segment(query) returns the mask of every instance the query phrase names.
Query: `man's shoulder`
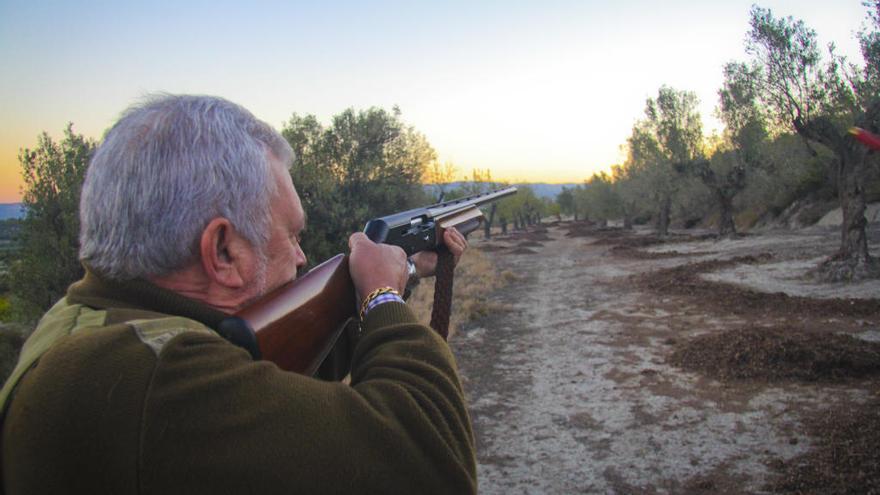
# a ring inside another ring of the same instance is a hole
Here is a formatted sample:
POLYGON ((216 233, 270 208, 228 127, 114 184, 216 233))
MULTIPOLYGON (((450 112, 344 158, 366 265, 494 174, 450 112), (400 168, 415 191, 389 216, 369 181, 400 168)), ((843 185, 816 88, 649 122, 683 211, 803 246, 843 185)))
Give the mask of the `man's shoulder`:
POLYGON ((140 319, 129 320, 124 323, 132 328, 138 339, 147 346, 158 356, 174 337, 189 332, 219 337, 214 331, 198 321, 178 316, 168 316, 160 318, 140 319))
POLYGON ((202 323, 186 317, 124 308, 111 308, 97 309, 81 304, 72 304, 64 298, 51 308, 41 320, 33 334, 25 344, 22 354, 36 354, 37 358, 67 336, 76 337, 72 340, 88 340, 116 332, 130 333, 158 355, 167 343, 176 336, 188 332, 217 336, 215 332, 202 323))
POLYGON ((77 368, 87 367, 93 359, 114 360, 112 356, 130 356, 140 353, 139 349, 149 349, 154 358, 158 358, 162 352, 175 337, 184 334, 207 336, 220 339, 210 328, 195 320, 177 316, 115 308, 97 309, 81 304, 74 304, 63 298, 46 313, 24 345, 15 368, 0 393, 0 410, 4 407, 7 399, 23 376, 39 362, 49 358, 56 365, 66 363, 80 363, 77 368))
MULTIPOLYGON (((222 339, 219 335, 206 325, 196 320, 180 316, 125 309, 108 308, 97 313, 103 313, 103 322, 100 316, 94 315, 90 320, 80 317, 78 321, 83 324, 73 328, 69 333, 71 338, 64 341, 63 347, 86 350, 97 346, 109 352, 113 347, 126 348, 134 352, 140 347, 149 349, 157 359, 176 337, 183 335, 222 339)), ((79 309, 88 315, 88 310, 79 309)))

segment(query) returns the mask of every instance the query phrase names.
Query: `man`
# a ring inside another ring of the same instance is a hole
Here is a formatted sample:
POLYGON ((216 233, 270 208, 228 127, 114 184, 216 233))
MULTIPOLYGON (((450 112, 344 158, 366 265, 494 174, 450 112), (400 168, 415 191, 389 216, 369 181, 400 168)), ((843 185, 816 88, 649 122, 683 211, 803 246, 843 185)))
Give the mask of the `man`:
MULTIPOLYGON (((241 107, 215 97, 164 96, 128 110, 108 134, 92 159, 81 196, 81 257, 88 273, 46 314, 23 349, 20 362, 0 396, 3 408, 2 471, 5 494, 30 493, 467 493, 476 491, 474 442, 454 362, 445 341, 415 319, 398 294, 407 279, 405 256, 400 248, 374 244, 361 233, 350 236, 350 271, 360 301, 381 287, 397 290, 370 301, 351 360, 351 385, 323 381, 282 371, 269 362, 254 362, 247 352, 227 342, 211 330, 223 318, 268 291, 294 278, 306 259, 298 244, 305 225, 305 215, 287 170, 293 152, 281 136, 241 107)), ((443 238, 455 255, 467 248, 462 235, 450 230, 443 238)), ((424 255, 418 262, 423 273, 432 271, 436 259, 424 255)))

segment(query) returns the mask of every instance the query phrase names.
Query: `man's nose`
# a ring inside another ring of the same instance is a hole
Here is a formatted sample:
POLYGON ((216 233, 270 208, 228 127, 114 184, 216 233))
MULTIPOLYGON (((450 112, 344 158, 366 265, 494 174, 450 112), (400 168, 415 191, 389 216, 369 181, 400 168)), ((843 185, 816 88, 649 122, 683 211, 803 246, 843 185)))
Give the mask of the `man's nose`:
POLYGON ((302 247, 297 246, 297 251, 296 264, 297 268, 301 268, 306 265, 307 261, 306 256, 304 252, 301 248, 302 247))

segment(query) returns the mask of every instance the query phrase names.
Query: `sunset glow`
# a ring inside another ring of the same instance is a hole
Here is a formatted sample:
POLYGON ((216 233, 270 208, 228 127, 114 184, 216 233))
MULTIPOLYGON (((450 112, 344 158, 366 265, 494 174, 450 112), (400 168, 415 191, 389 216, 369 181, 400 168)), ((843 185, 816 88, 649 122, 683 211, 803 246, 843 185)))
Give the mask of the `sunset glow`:
MULTIPOLYGON (((325 122, 346 108, 400 107, 403 120, 425 134, 443 162, 452 162, 463 177, 474 168, 491 170, 494 178, 513 181, 578 182, 623 160, 620 148, 643 110, 645 100, 664 84, 697 92, 707 133, 720 127, 713 115, 724 62, 744 58, 743 45, 751 0, 716 2, 523 2, 447 2, 418 6, 405 2, 380 2, 365 6, 357 2, 326 2, 319 6, 290 2, 155 2, 138 4, 93 2, 0 2, 0 56, 6 65, 0 85, 0 203, 20 200, 18 149, 35 146, 40 131, 59 139, 67 122, 73 122, 75 131, 97 140, 124 108, 148 92, 197 93, 220 95, 243 105, 279 130, 292 113, 313 114, 325 122)), ((840 52, 860 62, 854 35, 866 14, 859 1, 775 1, 760 2, 780 15, 794 15, 816 30, 822 43, 834 41, 840 52)))

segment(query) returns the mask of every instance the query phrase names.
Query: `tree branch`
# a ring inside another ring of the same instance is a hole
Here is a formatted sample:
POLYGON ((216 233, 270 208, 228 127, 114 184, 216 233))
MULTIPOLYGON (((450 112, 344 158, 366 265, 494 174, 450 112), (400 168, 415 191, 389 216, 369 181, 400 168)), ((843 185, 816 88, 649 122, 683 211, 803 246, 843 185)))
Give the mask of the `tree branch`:
MULTIPOLYGON (((839 133, 828 117, 822 116, 805 123, 802 119, 795 119, 793 124, 799 135, 809 140, 814 141, 834 150, 839 149, 842 143, 843 136, 839 133)), ((811 148, 811 152, 815 155, 815 151, 811 148)))
POLYGON ((880 99, 875 99, 866 110, 861 119, 858 119, 857 124, 861 127, 868 129, 875 133, 880 131, 880 99))

